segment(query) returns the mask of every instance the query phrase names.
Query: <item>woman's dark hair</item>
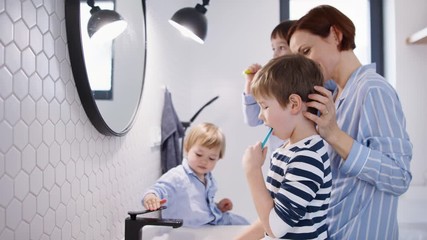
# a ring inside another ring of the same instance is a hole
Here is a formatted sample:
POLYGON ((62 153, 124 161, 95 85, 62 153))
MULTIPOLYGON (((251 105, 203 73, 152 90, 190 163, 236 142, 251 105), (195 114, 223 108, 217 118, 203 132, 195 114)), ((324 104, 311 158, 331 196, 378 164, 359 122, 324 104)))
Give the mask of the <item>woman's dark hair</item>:
POLYGON ((325 38, 329 36, 332 27, 336 29, 342 33, 342 40, 338 47, 340 51, 348 50, 352 50, 356 48, 355 41, 355 27, 352 21, 345 15, 337 9, 329 5, 319 5, 311 10, 297 21, 288 31, 287 40, 289 44, 291 38, 295 31, 302 30, 310 32, 312 34, 325 38))

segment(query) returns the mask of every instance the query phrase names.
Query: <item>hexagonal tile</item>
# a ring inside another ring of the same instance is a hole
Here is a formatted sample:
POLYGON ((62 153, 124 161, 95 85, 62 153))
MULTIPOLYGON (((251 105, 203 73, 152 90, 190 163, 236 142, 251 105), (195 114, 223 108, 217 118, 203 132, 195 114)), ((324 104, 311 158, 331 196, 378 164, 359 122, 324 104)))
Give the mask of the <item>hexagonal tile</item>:
POLYGON ((56 209, 59 205, 61 200, 61 196, 60 193, 61 189, 56 185, 54 185, 50 191, 49 193, 50 195, 50 208, 52 209, 56 209))
POLYGON ((25 73, 27 76, 31 76, 35 71, 36 59, 35 55, 32 49, 28 47, 24 49, 22 53, 22 68, 25 73))
POLYGON ((36 113, 38 121, 42 124, 45 124, 48 118, 49 114, 49 107, 47 102, 46 99, 42 98, 40 98, 37 102, 36 109, 36 113))
POLYGON ((70 202, 66 205, 67 211, 67 219, 70 223, 73 220, 76 215, 76 208, 75 201, 68 201, 70 202))
POLYGON ((60 203, 57 209, 55 210, 56 226, 60 228, 63 226, 66 220, 66 208, 64 204, 60 203))
POLYGON ((40 99, 42 95, 43 88, 42 81, 38 74, 36 73, 35 73, 31 75, 29 79, 29 93, 33 100, 36 101, 40 99))
POLYGON ((4 46, 3 44, 0 44, 0 66, 3 65, 4 65, 4 57, 5 53, 4 46))
POLYGON ((80 143, 80 155, 82 159, 86 159, 88 156, 88 144, 86 140, 87 139, 83 139, 80 143))
POLYGON ((50 207, 47 211, 47 212, 43 219, 43 231, 48 235, 50 235, 52 233, 53 229, 55 226, 55 213, 50 207))
MULTIPOLYGON (((71 113, 70 112, 70 107, 68 103, 69 102, 63 101, 61 104, 60 109, 61 107, 61 119, 63 123, 67 123, 69 122, 71 113)), ((0 118, 1 120, 1 116, 0 114, 0 118)), ((0 107, 1 109, 1 105, 0 107)))
POLYGON ((49 239, 61 239, 61 235, 62 235, 61 229, 55 226, 51 234, 49 235, 49 239))
POLYGON ((27 26, 25 24, 23 20, 19 20, 15 23, 14 24, 14 41, 15 43, 21 51, 26 48, 29 44, 29 30, 27 26))
POLYGON ((65 100, 65 90, 66 92, 65 86, 62 81, 56 81, 55 84, 55 98, 59 103, 63 103, 65 100))
POLYGON ((55 7, 55 11, 54 11, 58 18, 59 19, 63 19, 65 18, 64 11, 64 7, 65 9, 64 3, 63 1, 59 1, 59 3, 57 0, 55 7))
POLYGON ((37 153, 37 166, 42 170, 44 170, 47 166, 49 162, 49 150, 46 144, 43 143, 36 149, 37 153))
POLYGON ((54 169, 51 164, 48 164, 48 165, 43 172, 43 185, 46 190, 50 191, 54 185, 55 181, 55 173, 54 169))
MULTIPOLYGON (((44 7, 39 7, 41 8, 37 8, 37 22, 36 26, 40 29, 40 32, 44 34, 45 33, 49 30, 49 15, 44 7)), ((48 0, 47 2, 49 2, 48 0)))
POLYGON ((28 95, 28 79, 24 72, 22 70, 18 70, 13 76, 13 87, 14 95, 20 100, 21 100, 26 96, 28 95))
POLYGON ((22 152, 22 168, 26 173, 30 174, 35 167, 36 165, 36 152, 34 148, 31 145, 27 145, 22 152))
POLYGON ((48 74, 43 80, 43 97, 49 102, 51 102, 54 97, 55 91, 54 82, 52 78, 48 74))
POLYGON ((26 124, 30 125, 36 118, 36 106, 35 102, 31 97, 27 95, 21 102, 21 118, 26 124))
POLYGON ((20 118, 20 110, 19 112, 20 106, 20 102, 13 94, 6 99, 4 103, 5 107, 5 118, 11 125, 15 125, 20 118))
POLYGON ((69 143, 72 143, 74 141, 75 137, 75 126, 73 122, 72 121, 68 121, 66 125, 66 138, 69 143))
POLYGON ((72 226, 72 236, 77 239, 79 237, 80 229, 80 220, 79 216, 77 216, 73 219, 72 226))
POLYGON ((55 9, 55 2, 57 1, 44 1, 43 9, 44 8, 45 8, 47 13, 50 15, 54 13, 55 9))
POLYGON ((85 196, 88 192, 88 179, 86 175, 83 175, 83 176, 80 181, 80 190, 82 195, 85 196))
MULTIPOLYGON (((55 139, 57 143, 62 144, 65 140, 65 126, 63 122, 62 121, 58 121, 56 125, 55 132, 55 139)), ((59 161, 59 158, 58 159, 59 161)))
POLYGON ((0 121, 0 131, 2 136, 0 139, 0 151, 4 153, 8 151, 9 149, 13 144, 13 129, 11 125, 5 121, 0 121))
POLYGON ((0 206, 5 207, 7 207, 9 203, 13 198, 13 181, 9 176, 5 175, 2 175, 4 176, 0 178, 0 187, 1 191, 0 198, 0 206))
POLYGON ((32 3, 31 1, 25 1, 23 2, 22 3, 22 18, 28 27, 30 27, 30 28, 35 25, 36 21, 36 9, 32 3))
POLYGON ((36 213, 36 197, 32 194, 27 194, 26 198, 24 199, 22 207, 23 207, 22 211, 23 215, 22 216, 24 221, 31 222, 36 213))
POLYGON ((4 154, 0 154, 0 176, 3 176, 5 173, 5 159, 4 154))
POLYGON ((0 237, 0 239, 14 239, 14 232, 11 230, 7 228, 5 228, 1 234, 0 237))
POLYGON ((53 37, 55 39, 59 38, 61 34, 61 22, 58 18, 56 14, 52 14, 51 16, 50 14, 50 22, 49 20, 50 25, 49 30, 53 37))
POLYGON ((54 39, 51 33, 52 32, 46 32, 43 36, 43 50, 45 53, 48 59, 52 58, 54 54, 54 39))
POLYGON ((37 121, 34 121, 30 124, 29 129, 29 142, 34 148, 38 148, 38 147, 42 142, 42 128, 41 124, 37 121))
POLYGON ((43 36, 39 28, 35 26, 30 29, 30 47, 34 52, 35 54, 39 54, 43 49, 43 36))
POLYGON ((30 239, 39 239, 43 232, 43 219, 40 215, 36 215, 32 220, 30 224, 30 239))
POLYGON ((13 79, 12 75, 8 69, 4 68, 0 68, 0 79, 2 79, 2 81, 0 81, 0 96, 5 99, 12 94, 13 88, 13 79))
POLYGON ((12 21, 8 16, 7 14, 0 14, 0 29, 2 29, 1 32, 3 34, 0 34, 0 41, 4 44, 6 45, 13 41, 13 25, 12 21))
POLYGON ((17 175, 21 168, 21 153, 17 148, 13 147, 6 153, 5 158, 5 166, 6 174, 7 174, 12 177, 14 177, 17 175))
POLYGON ((59 121, 60 117, 60 106, 59 102, 55 99, 54 99, 50 102, 49 107, 49 118, 52 123, 55 124, 59 121))
POLYGON ((69 161, 69 162, 66 166, 66 170, 67 174, 66 175, 66 179, 71 183, 75 178, 75 163, 73 161, 69 161))
POLYGON ((40 169, 36 167, 36 169, 35 167, 30 175, 30 191, 35 195, 39 195, 37 194, 41 191, 43 184, 43 175, 40 169))
POLYGON ((62 62, 66 60, 66 54, 67 48, 66 44, 62 38, 56 38, 55 41, 55 55, 58 61, 58 62, 62 62))
POLYGON ((54 142, 50 145, 49 150, 49 156, 50 162, 54 168, 55 168, 60 161, 61 156, 60 155, 60 147, 58 143, 57 142, 54 142))
POLYGON ((21 19, 21 3, 20 1, 10 0, 6 0, 6 3, 5 8, 7 13, 14 22, 16 22, 20 17, 21 19))
POLYGON ((16 231, 15 232, 15 239, 30 239, 30 227, 28 223, 24 222, 21 221, 16 231))
POLYGON ((13 41, 12 43, 8 44, 5 49, 5 63, 6 67, 10 70, 11 73, 13 73, 20 69, 21 65, 21 56, 20 51, 13 41))
POLYGON ((75 161, 77 161, 79 158, 79 142, 76 140, 74 140, 71 145, 71 158, 75 161))
POLYGON ((63 142, 65 143, 61 144, 61 161, 65 164, 66 164, 70 161, 71 151, 70 146, 68 142, 63 142))
POLYGON ((53 143, 54 139, 54 127, 53 123, 49 120, 43 125, 43 140, 47 145, 51 145, 53 143))
POLYGON ((15 197, 19 200, 23 201, 26 196, 29 192, 29 176, 26 172, 22 171, 21 170, 15 179, 14 187, 15 191, 15 197))
POLYGON ((42 216, 44 216, 47 211, 49 207, 49 194, 47 190, 43 188, 42 189, 39 194, 37 198, 37 213, 41 215, 42 216))
POLYGON ((62 186, 64 184, 66 176, 66 170, 65 165, 61 162, 59 162, 57 166, 55 168, 55 182, 58 186, 62 186))
POLYGON ((19 150, 23 150, 28 143, 29 135, 28 125, 24 122, 21 120, 15 125, 14 130, 14 144, 19 150))
MULTIPOLYGON (((66 88, 66 84, 69 82, 67 81, 71 81, 72 77, 71 72, 71 67, 68 61, 64 60, 62 60, 61 59, 61 54, 57 54, 58 59, 60 62, 60 77, 64 85, 65 90, 66 88)), ((56 44, 55 42, 55 52, 61 51, 56 48, 63 48, 59 46, 62 44, 56 44)), ((66 43, 62 40, 57 39, 56 42, 63 42, 64 45, 66 43)), ((64 58, 65 60, 66 56, 64 56, 64 58)), ((65 91, 66 93, 66 90, 65 91)))
POLYGON ((76 89, 74 83, 71 81, 69 81, 66 85, 66 97, 67 101, 69 104, 73 104, 75 101, 76 93, 76 89))
POLYGON ((70 222, 66 222, 62 228, 62 239, 69 239, 73 238, 71 236, 71 224, 70 222))
POLYGON ((75 178, 71 184, 71 197, 76 200, 79 196, 80 194, 80 184, 77 178, 75 178))
POLYGON ((48 64, 48 59, 44 52, 40 52, 36 57, 36 67, 37 71, 40 76, 40 77, 44 79, 48 74, 49 73, 48 64))
POLYGON ((61 187, 61 201, 64 205, 68 205, 69 202, 71 198, 71 186, 69 182, 67 180, 61 187))
POLYGON ((17 228, 19 223, 20 223, 22 211, 22 203, 16 199, 13 199, 6 209, 6 225, 10 228, 14 230, 17 228))

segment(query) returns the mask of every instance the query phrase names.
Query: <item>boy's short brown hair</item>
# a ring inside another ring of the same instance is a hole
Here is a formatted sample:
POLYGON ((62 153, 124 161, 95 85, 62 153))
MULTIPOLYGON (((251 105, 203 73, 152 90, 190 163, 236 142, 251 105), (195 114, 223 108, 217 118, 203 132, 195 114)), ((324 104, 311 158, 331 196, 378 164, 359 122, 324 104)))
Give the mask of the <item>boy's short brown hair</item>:
MULTIPOLYGON (((304 102, 309 101, 308 94, 315 93, 314 86, 323 86, 323 75, 317 63, 299 54, 292 54, 272 59, 263 67, 257 72, 251 85, 251 90, 253 95, 256 99, 260 97, 274 97, 282 107, 286 107, 289 102, 289 96, 292 94, 298 94, 304 102)), ((309 111, 315 113, 314 108, 309 111)))
POLYGON ((188 134, 185 138, 184 143, 184 149, 186 154, 193 145, 198 144, 202 146, 210 149, 215 148, 219 148, 220 152, 219 159, 223 158, 225 151, 226 142, 225 141, 225 136, 219 127, 218 127, 212 123, 201 123, 191 129, 188 134))

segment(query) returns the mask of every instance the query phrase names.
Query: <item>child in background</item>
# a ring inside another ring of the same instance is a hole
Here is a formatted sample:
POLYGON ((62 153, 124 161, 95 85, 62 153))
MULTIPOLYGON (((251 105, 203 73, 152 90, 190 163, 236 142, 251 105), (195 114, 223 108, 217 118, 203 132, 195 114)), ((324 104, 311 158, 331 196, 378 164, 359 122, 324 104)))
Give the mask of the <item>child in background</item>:
MULTIPOLYGON (((242 100, 243 105, 244 119, 245 123, 252 127, 257 126, 263 124, 263 123, 258 117, 260 109, 253 96, 252 95, 250 86, 256 72, 261 68, 261 64, 252 64, 246 69, 245 74, 246 79, 245 84, 242 100)), ((287 42, 287 33, 290 28, 295 21, 293 20, 285 20, 276 26, 273 30, 271 34, 271 42, 273 53, 273 58, 283 56, 291 53, 289 46, 287 42)), ((283 141, 279 139, 272 135, 269 140, 270 149, 274 150, 278 147, 283 144, 283 141)))
POLYGON ((162 217, 183 219, 183 226, 196 227, 207 224, 214 225, 241 225, 250 224, 247 220, 240 216, 229 212, 233 205, 230 199, 222 199, 219 203, 215 203, 214 198, 218 188, 211 172, 214 168, 219 160, 223 158, 225 150, 225 136, 219 128, 211 123, 202 123, 192 128, 185 138, 184 147, 185 157, 181 165, 171 169, 159 178, 157 182, 144 193, 143 203, 144 207, 149 210, 155 210, 161 207, 161 199, 167 199, 166 203, 167 209, 162 211, 162 217))
POLYGON ((303 116, 303 112, 309 111, 315 113, 315 109, 307 108, 308 95, 315 92, 314 87, 323 85, 323 75, 317 64, 313 61, 301 55, 287 55, 272 60, 256 74, 251 86, 251 90, 261 110, 259 117, 265 125, 273 129, 272 134, 283 140, 288 139, 287 143, 275 150, 271 157, 269 171, 265 182, 263 176, 262 167, 267 152, 267 148, 262 149, 260 142, 248 148, 243 157, 243 165, 251 193, 259 219, 236 239, 259 239, 265 237, 265 239, 328 239, 327 213, 330 196, 332 180, 329 157, 324 141, 317 133, 315 124, 303 116))

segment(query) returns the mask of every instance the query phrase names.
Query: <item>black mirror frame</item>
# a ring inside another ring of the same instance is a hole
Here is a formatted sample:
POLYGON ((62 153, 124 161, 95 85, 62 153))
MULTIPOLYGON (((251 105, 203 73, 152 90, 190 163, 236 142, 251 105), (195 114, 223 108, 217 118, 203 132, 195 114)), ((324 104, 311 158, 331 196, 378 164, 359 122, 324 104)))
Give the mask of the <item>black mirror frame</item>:
MULTIPOLYGON (((106 122, 103 118, 98 108, 90 86, 85 63, 81 34, 80 13, 80 0, 65 0, 65 19, 68 49, 72 71, 76 87, 82 104, 86 114, 94 127, 101 133, 107 136, 123 136, 131 129, 135 121, 136 115, 141 103, 145 76, 145 69, 143 72, 142 81, 142 87, 135 113, 134 113, 130 122, 126 127, 126 128, 119 132, 114 131, 106 122)), ((144 17, 144 29, 146 29, 146 11, 145 0, 141 0, 142 4, 142 9, 144 17)), ((147 46, 146 41, 146 30, 144 30, 144 50, 147 46)), ((146 66, 146 51, 144 51, 144 70, 146 66)))

